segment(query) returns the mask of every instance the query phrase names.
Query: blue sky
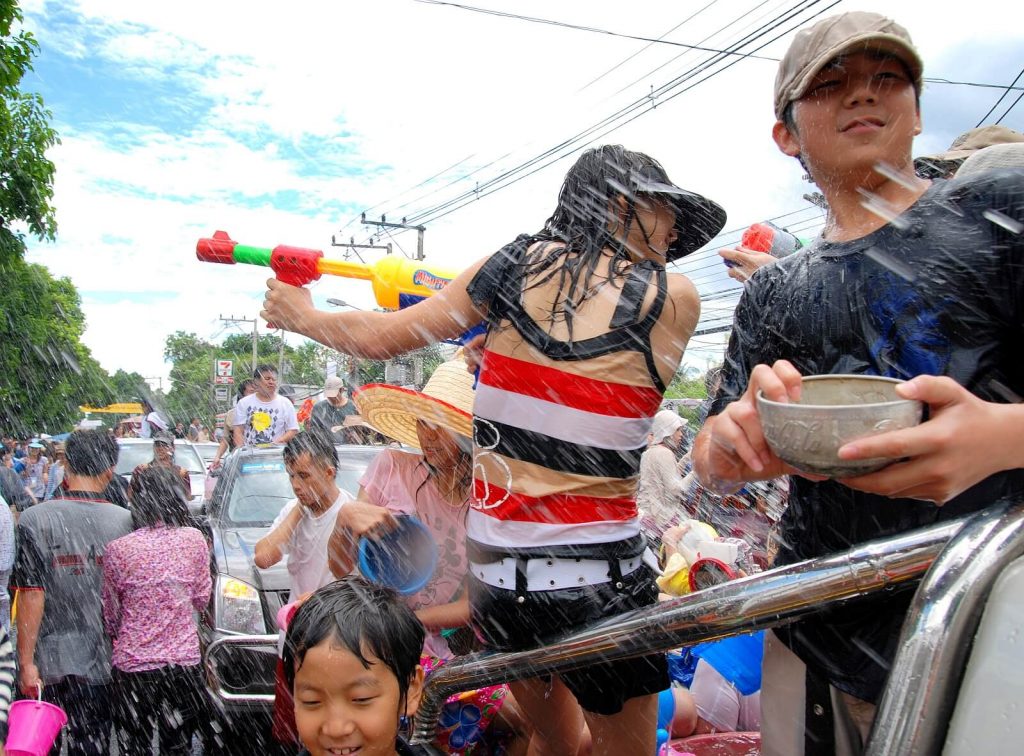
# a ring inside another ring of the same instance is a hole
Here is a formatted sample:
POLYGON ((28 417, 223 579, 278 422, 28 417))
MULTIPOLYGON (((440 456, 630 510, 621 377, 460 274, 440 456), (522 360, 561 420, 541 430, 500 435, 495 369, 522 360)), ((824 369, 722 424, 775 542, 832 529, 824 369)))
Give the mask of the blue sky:
MULTIPOLYGON (((516 165, 666 83, 702 58, 672 47, 499 18, 405 0, 352 3, 179 2, 173 7, 117 0, 25 1, 22 8, 43 49, 26 84, 43 94, 63 141, 50 155, 57 165, 58 242, 31 245, 30 259, 72 279, 80 289, 88 322, 86 342, 105 367, 166 376, 162 355, 165 335, 183 328, 209 338, 223 334, 218 315, 254 315, 262 298, 264 271, 202 265, 194 259, 195 240, 222 228, 241 241, 268 247, 283 242, 329 250, 331 236, 368 241, 372 230, 358 224, 358 211, 387 212, 390 221, 444 201, 516 165)), ((661 159, 677 183, 709 195, 726 206, 732 229, 785 212, 803 236, 813 234, 821 221, 801 196, 810 189, 794 162, 778 154, 770 139, 773 62, 747 59, 606 136, 661 159)), ((926 76, 1007 85, 1024 65, 1024 30, 1006 22, 1004 2, 978 0, 967 15, 960 3, 909 1, 883 5, 912 32, 926 62, 926 76)), ((427 225, 427 260, 460 268, 521 232, 538 228, 551 210, 570 157, 427 225)), ((651 37, 661 36, 694 10, 649 0, 622 3, 480 0, 478 5, 651 37)), ((994 89, 928 84, 923 97, 924 129, 916 153, 939 151, 985 113, 1000 93, 994 89)), ((723 0, 667 35, 677 42, 723 47, 790 1, 723 0)), ((717 257, 701 252, 683 265, 705 297, 704 322, 722 321, 738 294, 717 257)), ((317 284, 315 298, 337 297, 364 307, 372 304, 368 285, 334 279, 317 284)), ((700 368, 718 356, 722 336, 696 339, 685 359, 700 368)), ((382 238, 411 253, 414 234, 382 238)), ((1024 130, 1024 102, 1003 123, 1024 130)), ((779 57, 788 41, 787 35, 758 53, 779 57)), ((845 0, 831 11, 884 7, 845 0)))

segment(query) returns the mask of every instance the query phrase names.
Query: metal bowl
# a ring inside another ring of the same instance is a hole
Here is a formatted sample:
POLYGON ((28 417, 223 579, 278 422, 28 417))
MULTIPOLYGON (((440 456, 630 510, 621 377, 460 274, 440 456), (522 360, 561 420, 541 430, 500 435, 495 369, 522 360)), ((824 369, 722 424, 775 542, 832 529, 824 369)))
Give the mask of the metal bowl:
POLYGON ((787 403, 771 401, 758 392, 756 399, 765 438, 775 454, 790 465, 802 471, 832 478, 852 477, 877 471, 897 460, 891 458, 877 458, 854 460, 841 460, 838 456, 839 448, 850 441, 916 425, 921 422, 923 409, 922 402, 899 398, 894 388, 903 381, 883 377, 855 375, 820 375, 803 378, 801 401, 787 403))

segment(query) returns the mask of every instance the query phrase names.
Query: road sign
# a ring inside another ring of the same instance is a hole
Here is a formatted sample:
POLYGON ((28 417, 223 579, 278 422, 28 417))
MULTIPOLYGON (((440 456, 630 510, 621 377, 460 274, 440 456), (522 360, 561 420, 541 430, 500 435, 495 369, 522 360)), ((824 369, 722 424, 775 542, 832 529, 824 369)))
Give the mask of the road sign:
POLYGON ((229 376, 221 376, 217 375, 214 380, 214 383, 220 385, 225 384, 229 385, 234 383, 233 378, 229 376))
POLYGON ((218 401, 227 401, 229 394, 229 390, 227 386, 217 386, 215 389, 215 399, 218 401))
POLYGON ((216 377, 231 377, 233 374, 233 360, 217 360, 215 364, 216 366, 216 377))

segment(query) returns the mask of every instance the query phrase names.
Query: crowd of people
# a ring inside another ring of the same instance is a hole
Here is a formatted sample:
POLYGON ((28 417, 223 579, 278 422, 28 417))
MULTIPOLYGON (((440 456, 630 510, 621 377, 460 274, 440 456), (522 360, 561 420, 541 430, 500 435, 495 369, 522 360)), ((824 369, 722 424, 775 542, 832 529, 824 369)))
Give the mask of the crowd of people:
MULTIPOLYGON (((403 738, 430 672, 467 650, 516 651, 540 646, 566 633, 701 586, 674 579, 698 568, 701 551, 721 556, 717 580, 843 551, 855 545, 969 513, 1024 492, 1024 373, 1014 351, 1024 329, 1023 172, 1018 168, 1023 137, 1000 127, 974 131, 916 168, 910 153, 921 123, 922 61, 905 28, 878 14, 853 12, 827 18, 798 33, 779 66, 774 93, 776 146, 815 181, 829 207, 825 231, 804 249, 781 259, 743 249, 721 252, 744 287, 723 365, 709 375, 708 395, 691 445, 686 421, 661 403, 699 318, 699 297, 691 281, 665 267, 706 244, 726 223, 719 204, 674 185, 656 159, 615 145, 588 149, 567 173, 553 213, 538 232, 523 234, 414 307, 391 313, 317 311, 307 290, 270 280, 262 314, 268 321, 358 357, 394 355, 488 325, 464 356, 439 367, 422 391, 370 384, 347 396, 341 379, 330 380, 304 431, 268 365, 242 386, 215 463, 233 447, 278 443, 295 495, 254 549, 254 563, 264 569, 286 558, 291 587, 277 673, 273 732, 288 753, 421 753, 403 738), (879 472, 837 480, 803 473, 778 459, 766 441, 754 397, 797 402, 804 375, 855 373, 903 378, 897 393, 928 405, 925 423, 849 443, 839 451, 842 459, 899 459, 879 472), (358 576, 356 551, 360 538, 381 539, 410 515, 422 522, 438 547, 439 563, 424 586, 402 597, 358 576), (407 450, 382 450, 351 494, 336 486, 337 441, 354 413, 407 450)), ((154 439, 154 461, 133 473, 126 510, 106 499, 117 451, 109 435, 73 432, 62 451, 37 441, 6 450, 0 481, 19 521, 0 524, 12 547, 0 543, 0 577, 10 570, 18 598, 15 646, 20 693, 55 700, 70 714, 69 753, 103 753, 112 725, 125 753, 137 753, 158 732, 163 753, 185 753, 203 713, 195 614, 210 599, 209 544, 189 525, 180 475, 166 454, 174 440, 161 416, 147 407, 141 432, 154 439)), ((672 735, 760 728, 762 754, 862 753, 911 596, 887 591, 755 636, 705 644, 674 656, 659 652, 467 692, 448 701, 433 746, 449 753, 649 756, 657 747, 660 700, 672 699, 672 735)), ((0 635, 0 706, 11 660, 0 635)))

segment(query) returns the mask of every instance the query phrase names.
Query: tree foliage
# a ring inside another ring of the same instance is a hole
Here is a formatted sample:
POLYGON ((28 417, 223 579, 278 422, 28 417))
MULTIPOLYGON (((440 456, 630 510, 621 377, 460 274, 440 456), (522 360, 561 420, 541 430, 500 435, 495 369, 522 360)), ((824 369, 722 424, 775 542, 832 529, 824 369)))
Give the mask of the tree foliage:
POLYGON ((8 432, 61 432, 68 429, 80 416, 78 406, 84 404, 104 405, 115 399, 108 376, 80 340, 86 326, 77 291, 68 278, 54 279, 44 266, 14 260, 0 265, 0 277, 5 282, 0 288, 0 373, 0 425, 8 432))
MULTIPOLYGON (((165 359, 173 364, 170 373, 172 387, 162 408, 176 421, 188 422, 192 417, 198 417, 211 428, 216 414, 225 410, 228 404, 215 402, 213 378, 214 360, 233 359, 235 384, 229 387, 232 394, 240 382, 250 376, 252 368, 252 333, 232 333, 219 345, 191 333, 179 331, 167 337, 164 352, 165 359)), ((315 342, 307 341, 297 346, 285 343, 281 384, 320 387, 325 379, 327 362, 338 359, 337 353, 315 342)), ((280 335, 260 334, 258 338, 258 362, 278 366, 281 344, 280 335)), ((356 361, 362 382, 384 381, 383 363, 374 361, 356 361)))
POLYGON ((46 150, 59 143, 58 135, 50 125, 51 115, 38 94, 23 92, 21 86, 24 74, 32 69, 32 60, 38 51, 38 44, 31 33, 16 29, 23 17, 14 0, 0 0, 0 264, 7 264, 22 257, 25 251, 24 234, 18 229, 22 224, 39 239, 53 240, 56 232, 55 212, 52 203, 55 166, 46 156, 46 150))

